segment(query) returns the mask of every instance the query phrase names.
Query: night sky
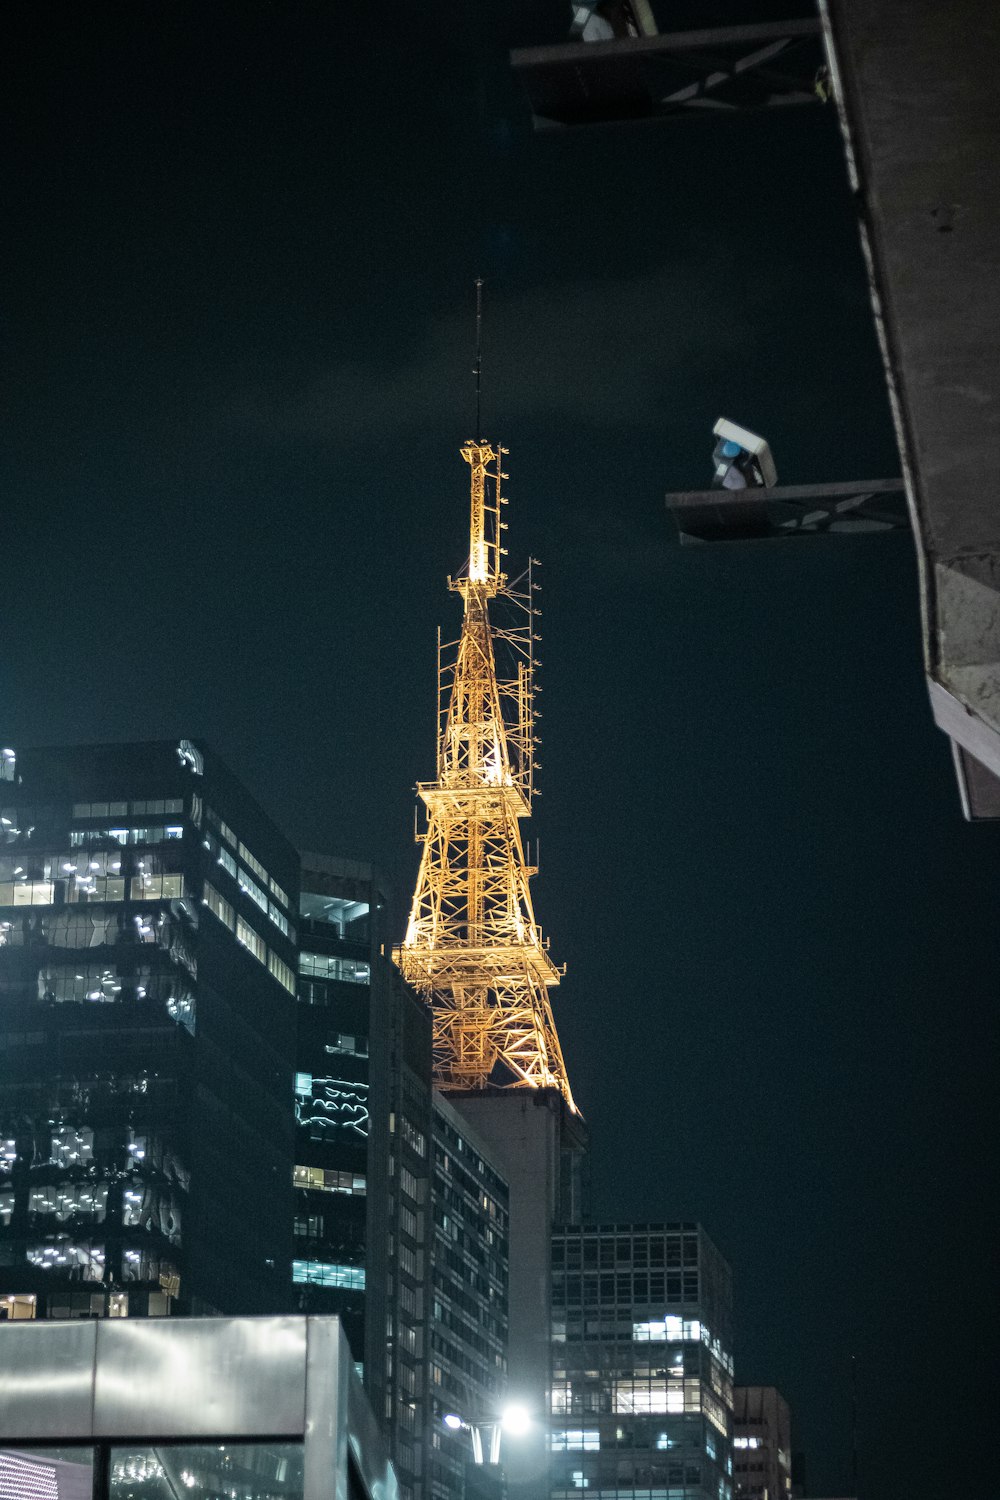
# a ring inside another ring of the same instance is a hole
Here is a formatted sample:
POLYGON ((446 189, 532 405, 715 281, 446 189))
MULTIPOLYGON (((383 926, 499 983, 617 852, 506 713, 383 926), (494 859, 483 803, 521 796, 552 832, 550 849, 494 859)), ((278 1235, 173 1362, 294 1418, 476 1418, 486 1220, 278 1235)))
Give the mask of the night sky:
MULTIPOLYGON (((535 135, 506 49, 565 35, 568 8, 552 0, 414 0, 377 6, 265 0, 53 5, 37 0, 5 9, 3 315, 5 470, 0 511, 0 734, 7 745, 203 734, 301 845, 376 861, 405 902, 415 874, 412 783, 433 774, 434 629, 457 629, 458 602, 444 586, 466 554, 467 471, 456 450, 472 432, 472 277, 486 277, 484 433, 509 445, 509 558, 543 560, 542 789, 530 835, 542 838, 535 908, 568 975, 553 998, 571 1079, 592 1131, 592 1215, 599 1219, 699 1218, 735 1267, 738 1380, 778 1384, 789 1400, 812 1494, 848 1494, 850 1355, 857 1354, 862 1496, 874 1500, 994 1491, 991 1229, 997 1216, 989 1176, 1000 830, 963 824, 946 741, 933 727, 923 686, 913 541, 906 533, 680 549, 663 492, 708 484, 712 422, 722 413, 767 435, 786 483, 899 474, 833 110, 535 135)), ((669 9, 671 26, 790 14, 777 4, 685 0, 669 9)))

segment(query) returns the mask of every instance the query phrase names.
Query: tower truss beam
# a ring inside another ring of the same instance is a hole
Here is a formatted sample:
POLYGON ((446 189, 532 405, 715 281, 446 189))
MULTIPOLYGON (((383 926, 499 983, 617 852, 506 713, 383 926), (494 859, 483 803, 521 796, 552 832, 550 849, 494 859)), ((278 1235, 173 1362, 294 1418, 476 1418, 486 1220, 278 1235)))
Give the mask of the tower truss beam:
POLYGON ((433 1016, 435 1077, 440 1087, 469 1091, 490 1087, 557 1088, 575 1111, 547 991, 561 978, 534 917, 529 882, 534 871, 526 859, 519 823, 531 813, 536 763, 534 653, 536 610, 532 572, 511 586, 502 568, 503 449, 476 439, 460 450, 470 469, 470 544, 467 568, 448 585, 463 598, 463 618, 460 638, 449 647, 439 644, 437 778, 417 786, 426 814, 421 861, 405 938, 393 955, 405 978, 429 1001, 433 1016), (501 600, 512 622, 497 628, 490 618, 490 600, 501 600), (498 645, 507 665, 498 671, 498 645))

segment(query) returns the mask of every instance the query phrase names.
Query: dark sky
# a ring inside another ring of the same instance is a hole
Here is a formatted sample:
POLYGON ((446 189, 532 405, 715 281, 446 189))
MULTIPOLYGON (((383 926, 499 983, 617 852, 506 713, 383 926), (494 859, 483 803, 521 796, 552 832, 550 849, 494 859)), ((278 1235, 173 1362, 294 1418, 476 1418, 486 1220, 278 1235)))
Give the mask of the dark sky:
MULTIPOLYGON (((989 1232, 996 1211, 988 1182, 1000 833, 962 823, 945 740, 933 728, 923 686, 913 544, 906 534, 680 550, 663 509, 663 492, 707 483, 712 423, 721 412, 768 435, 786 482, 898 474, 834 115, 821 107, 750 118, 533 136, 506 48, 563 34, 565 8, 553 0, 431 0, 373 6, 265 0, 53 5, 37 0, 5 10, 3 363, 7 469, 0 506, 0 730, 7 744, 204 734, 302 845, 377 860, 405 896, 413 880, 412 782, 432 774, 434 627, 458 622, 444 578, 465 556, 467 472, 456 451, 471 429, 471 278, 481 270, 487 284, 485 429, 510 446, 510 557, 544 560, 544 734, 537 911, 567 972, 555 1012, 576 1094, 592 1128, 595 1217, 702 1219, 736 1270, 739 1379, 780 1385, 790 1401, 813 1495, 849 1492, 849 1357, 858 1354, 864 1500, 926 1500, 993 1489, 989 1232)), ((776 17, 780 6, 684 0, 670 24, 776 17)))

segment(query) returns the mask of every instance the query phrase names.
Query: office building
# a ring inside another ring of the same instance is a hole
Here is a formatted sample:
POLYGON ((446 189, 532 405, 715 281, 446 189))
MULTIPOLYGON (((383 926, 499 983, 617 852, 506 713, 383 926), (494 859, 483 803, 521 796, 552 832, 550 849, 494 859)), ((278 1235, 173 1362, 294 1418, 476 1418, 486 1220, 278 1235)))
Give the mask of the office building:
POLYGON ((292 1115, 298 862, 296 853, 227 768, 203 744, 183 741, 28 750, 7 760, 0 800, 0 1306, 7 1319, 116 1317, 178 1313, 275 1313, 290 1305, 292 1115))
POLYGON ((733 1436, 733 1475, 735 1500, 786 1500, 792 1493, 791 1421, 788 1405, 776 1387, 740 1386, 734 1389, 733 1436))
POLYGON ((16 1500, 193 1500, 332 1500, 397 1500, 397 1483, 338 1321, 333 1317, 284 1317, 185 1319, 144 1323, 113 1321, 40 1326, 26 1321, 0 1327, 0 1495, 16 1500))
POLYGON ((509 1366, 508 1399, 526 1410, 532 1425, 505 1450, 504 1465, 511 1493, 523 1500, 539 1500, 549 1493, 549 1457, 545 1422, 552 1376, 550 1329, 552 1318, 550 1259, 553 1224, 579 1221, 581 1214, 581 1176, 587 1136, 583 1118, 572 1109, 557 1089, 458 1093, 449 1097, 454 1109, 481 1137, 508 1183, 510 1238, 509 1366))
POLYGON ((607 1500, 727 1500, 732 1496, 732 1413, 731 1270, 701 1228, 692 1222, 641 1225, 617 1224, 558 1227, 552 1235, 552 1325, 553 1367, 550 1404, 551 1500, 572 1500, 581 1489, 607 1500))
POLYGON ((296 1307, 307 1313, 336 1313, 341 1319, 356 1361, 363 1369, 366 1389, 389 1441, 404 1500, 420 1490, 428 1406, 427 1379, 428 1253, 431 1158, 431 1018, 381 951, 381 921, 386 897, 371 865, 320 854, 303 854, 299 923, 299 997, 295 1087, 294 1254, 291 1274, 296 1307))
POLYGON ((507 1184, 484 1143, 447 1099, 435 1092, 433 1111, 433 1239, 430 1262, 429 1448, 425 1489, 426 1500, 448 1500, 482 1491, 482 1466, 489 1463, 491 1443, 507 1398, 509 1194, 507 1184))

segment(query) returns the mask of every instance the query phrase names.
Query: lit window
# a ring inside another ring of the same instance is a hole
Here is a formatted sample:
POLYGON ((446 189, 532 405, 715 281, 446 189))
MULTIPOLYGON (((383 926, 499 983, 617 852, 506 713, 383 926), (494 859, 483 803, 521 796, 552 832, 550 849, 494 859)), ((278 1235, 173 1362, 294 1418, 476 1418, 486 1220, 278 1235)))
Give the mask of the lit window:
POLYGON ((36 1307, 37 1299, 35 1294, 15 1294, 0 1296, 0 1317, 11 1321, 16 1320, 34 1319, 36 1315, 36 1307))
POLYGON ((332 1033, 324 1049, 327 1053, 348 1055, 366 1058, 369 1050, 367 1038, 348 1034, 332 1033))
POLYGON ((624 1414, 649 1414, 695 1412, 701 1410, 702 1396, 700 1382, 696 1379, 668 1381, 662 1378, 644 1380, 636 1379, 615 1380, 612 1387, 612 1411, 624 1414))
POLYGON ((231 931, 235 930, 236 921, 234 909, 209 882, 205 880, 203 902, 231 931))
POLYGON ((51 881, 31 881, 22 875, 9 882, 0 882, 0 906, 30 906, 53 905, 55 898, 55 884, 51 881))
POLYGON ((43 1270, 61 1270, 66 1267, 79 1268, 81 1280, 99 1282, 104 1280, 104 1248, 86 1243, 75 1243, 67 1239, 58 1239, 42 1245, 27 1245, 26 1256, 29 1263, 43 1270))
POLYGON ((273 951, 269 951, 267 962, 269 971, 290 994, 296 995, 296 976, 291 967, 282 960, 273 951))
POLYGON ((238 916, 236 926, 237 940, 262 963, 266 963, 267 957, 267 948, 262 938, 245 922, 243 918, 238 916))
POLYGON ((300 955, 300 971, 303 976, 345 982, 370 984, 370 965, 364 962, 306 952, 300 955))
POLYGON ((69 1219, 89 1218, 101 1223, 105 1218, 108 1190, 107 1184, 63 1183, 32 1189, 29 1198, 29 1218, 32 1223, 40 1217, 50 1217, 59 1223, 69 1219))
POLYGON ((241 859, 243 859, 252 871, 265 881, 269 878, 266 870, 262 864, 258 861, 245 844, 238 842, 238 852, 241 859))
POLYGON ((89 872, 84 872, 73 876, 66 884, 66 899, 68 903, 102 902, 106 901, 117 902, 123 901, 125 897, 125 885, 124 878, 116 876, 107 877, 89 872))
POLYGON ((551 1447, 553 1451, 579 1450, 588 1451, 598 1451, 600 1447, 600 1434, 598 1429, 576 1430, 554 1431, 551 1435, 551 1447))
POLYGON ((365 1286, 365 1269, 361 1267, 327 1263, 310 1260, 294 1260, 292 1280, 296 1284, 364 1290, 365 1286))
POLYGON ((179 874, 155 874, 142 871, 130 880, 130 899, 142 901, 177 899, 183 895, 183 877, 179 874))
POLYGON ((703 1325, 697 1320, 684 1320, 679 1317, 668 1316, 663 1321, 645 1321, 633 1323, 633 1342, 650 1342, 699 1341, 703 1339, 703 1325))
POLYGON ((273 901, 268 901, 267 906, 267 913, 270 919, 274 924, 286 937, 290 935, 290 926, 287 919, 273 901))
POLYGON ((244 870, 239 870, 237 878, 240 889, 245 892, 266 915, 268 911, 268 898, 266 893, 244 870))
POLYGON ((343 1171, 296 1165, 293 1170, 293 1184, 296 1188, 318 1191, 335 1192, 349 1195, 366 1196, 366 1179, 364 1175, 343 1171))

